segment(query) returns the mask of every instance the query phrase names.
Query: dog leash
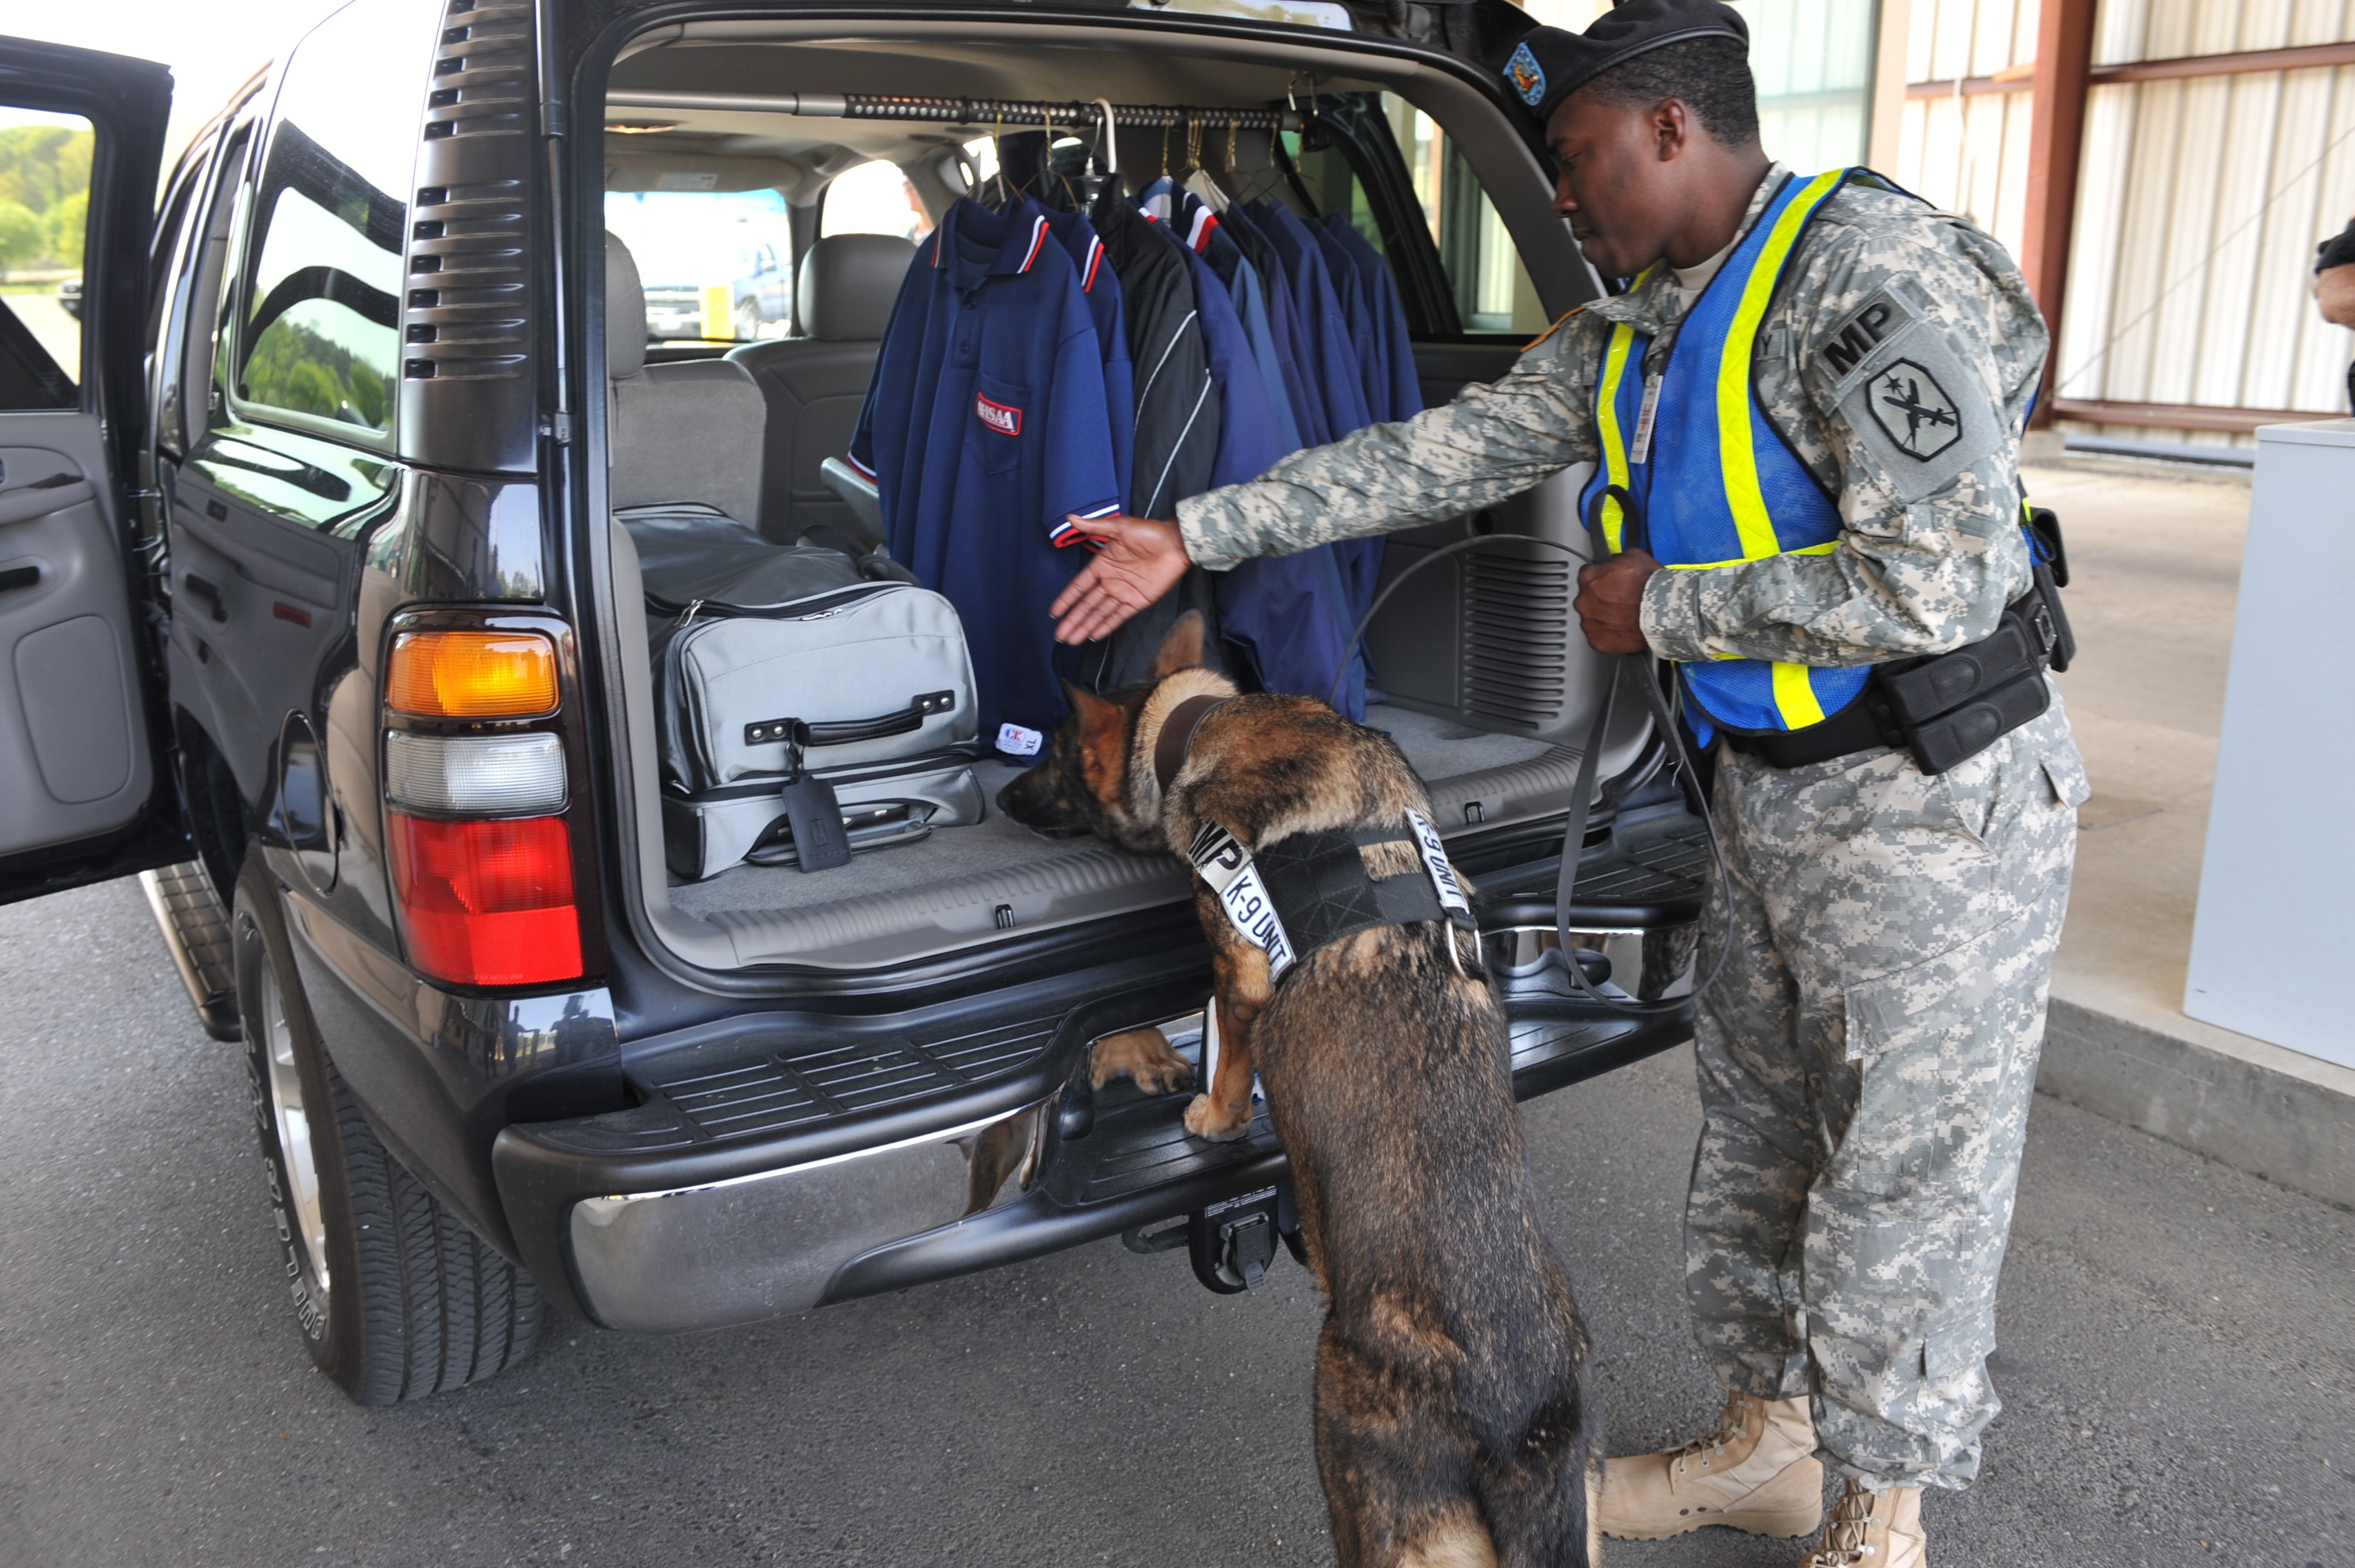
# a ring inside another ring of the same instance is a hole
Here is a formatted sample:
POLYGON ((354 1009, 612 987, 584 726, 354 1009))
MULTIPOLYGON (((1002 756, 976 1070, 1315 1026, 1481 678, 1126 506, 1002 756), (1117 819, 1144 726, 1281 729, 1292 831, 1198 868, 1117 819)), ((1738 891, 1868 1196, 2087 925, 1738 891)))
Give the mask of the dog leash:
MULTIPOLYGON (((1600 759, 1614 711, 1619 683, 1631 667, 1646 697, 1656 728, 1688 777, 1698 776, 1679 727, 1660 691, 1648 654, 1609 656, 1612 668, 1602 704, 1589 731, 1571 795, 1555 892, 1554 923, 1560 954, 1572 981, 1587 998, 1621 1013, 1647 1016, 1672 1012, 1696 1000, 1717 980, 1732 941, 1731 904, 1727 903, 1724 933, 1709 972, 1684 997, 1646 1001, 1606 996, 1589 981, 1576 958, 1570 923, 1586 831, 1591 819, 1600 759)), ((1475 536, 1444 546, 1404 569, 1381 590, 1356 626, 1327 702, 1335 707, 1348 668, 1373 620, 1392 594, 1412 577, 1444 560, 1491 543, 1496 536, 1475 536)), ((1721 882, 1729 874, 1710 804, 1703 799, 1699 812, 1721 882)), ((1597 558, 1561 541, 1529 535, 1511 535, 1513 541, 1551 549, 1589 565, 1597 558)), ((1618 499, 1641 539, 1640 502, 1623 487, 1612 485, 1595 497, 1618 499)), ((1596 507, 1583 519, 1597 552, 1605 559, 1614 554, 1601 528, 1596 507)))

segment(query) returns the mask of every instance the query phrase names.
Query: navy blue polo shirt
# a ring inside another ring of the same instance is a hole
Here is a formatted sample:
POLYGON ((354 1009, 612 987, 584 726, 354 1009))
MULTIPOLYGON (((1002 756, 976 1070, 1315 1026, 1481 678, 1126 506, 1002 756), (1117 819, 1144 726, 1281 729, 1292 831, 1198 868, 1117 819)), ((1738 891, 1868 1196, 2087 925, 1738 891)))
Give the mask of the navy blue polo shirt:
POLYGON ((1003 722, 1050 732, 1064 715, 1066 702, 1052 667, 1052 621, 1047 608, 1086 558, 1067 518, 1112 516, 1122 507, 1102 354, 1074 261, 1051 234, 1044 210, 1027 200, 1002 215, 961 198, 919 251, 895 304, 848 456, 878 484, 890 554, 957 608, 974 664, 983 742, 994 741, 1003 722))

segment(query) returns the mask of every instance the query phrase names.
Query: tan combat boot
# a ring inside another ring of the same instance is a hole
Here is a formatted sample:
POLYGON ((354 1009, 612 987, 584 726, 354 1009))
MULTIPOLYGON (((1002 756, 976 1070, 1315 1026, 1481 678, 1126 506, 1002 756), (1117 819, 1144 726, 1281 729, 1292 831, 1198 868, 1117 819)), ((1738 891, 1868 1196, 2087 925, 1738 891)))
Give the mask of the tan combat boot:
POLYGON ((1735 1392, 1730 1395, 1718 1432, 1666 1452, 1608 1459, 1599 1510, 1603 1532, 1622 1539, 1657 1541, 1710 1525, 1722 1525, 1762 1536, 1794 1537, 1811 1534, 1822 1521, 1823 1467, 1814 1456, 1816 1443, 1806 1397, 1770 1402, 1735 1392))
POLYGON ((1900 1488, 1872 1492, 1851 1478, 1836 1504, 1822 1542, 1801 1561, 1798 1568, 1926 1568, 1926 1543, 1920 1519, 1921 1488, 1900 1488))

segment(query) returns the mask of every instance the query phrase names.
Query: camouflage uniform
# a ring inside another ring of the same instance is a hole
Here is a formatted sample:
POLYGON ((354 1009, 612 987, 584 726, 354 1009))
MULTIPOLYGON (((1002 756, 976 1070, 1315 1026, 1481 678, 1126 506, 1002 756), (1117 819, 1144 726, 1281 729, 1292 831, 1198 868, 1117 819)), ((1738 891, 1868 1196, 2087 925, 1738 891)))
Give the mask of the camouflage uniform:
MULTIPOLYGON (((1732 878, 1711 889, 1700 970, 1730 929, 1724 969, 1699 1008, 1697 1051, 1705 1119, 1687 1206, 1688 1292, 1703 1349, 1730 1385, 1769 1400, 1812 1392, 1819 1443, 1833 1464, 1868 1484, 1964 1486, 1977 1472, 1979 1434, 1998 1407, 1983 1366, 2073 847, 2083 768, 2057 697, 2046 716, 1936 778, 1885 749, 1788 771, 1723 752, 1713 802, 1732 878)), ((1950 649, 1982 638, 2030 577, 2018 527, 2017 435, 2048 346, 2044 325, 2011 259, 1977 228, 1892 192, 1853 183, 1829 199, 1803 238, 1763 323, 1753 375, 1761 406, 1841 510, 1839 549, 1652 575, 1641 608, 1645 637, 1664 658, 1746 657, 1849 666, 1950 649), (1925 456, 1872 397, 1877 375, 1901 357, 1937 384, 1961 418, 1961 439, 1925 456)), ((1598 454, 1592 404, 1608 332, 1620 320, 1653 336, 1647 368, 1665 361, 1685 305, 1663 267, 1629 293, 1573 312, 1496 383, 1473 385, 1451 404, 1284 460, 1261 479, 1179 504, 1188 553, 1206 567, 1467 515, 1598 454)), ((1745 233, 1785 174, 1776 167, 1753 199, 1745 233)))

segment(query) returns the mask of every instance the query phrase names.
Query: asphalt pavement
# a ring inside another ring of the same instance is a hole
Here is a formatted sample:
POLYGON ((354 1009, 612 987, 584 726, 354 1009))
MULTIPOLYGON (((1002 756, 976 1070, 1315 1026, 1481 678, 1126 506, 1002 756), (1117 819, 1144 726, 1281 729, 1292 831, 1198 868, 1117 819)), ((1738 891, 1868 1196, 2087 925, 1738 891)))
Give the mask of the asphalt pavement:
MULTIPOLYGON (((649 1340, 552 1321, 537 1356, 496 1381, 407 1408, 357 1410, 310 1369, 276 1275, 240 1059, 201 1035, 135 884, 126 880, 0 912, 0 1564, 1325 1564, 1332 1560, 1309 1449, 1308 1391, 1317 1302, 1288 1261, 1256 1296, 1216 1298, 1193 1285, 1178 1256, 1135 1257, 1112 1242, 981 1276, 750 1329, 649 1340)), ((1925 1509, 1939 1568, 2217 1563, 2340 1568, 2355 1563, 2355 1216, 2054 1101, 2038 1100, 2004 1296, 1996 1376, 2007 1403, 1972 1492, 1932 1497, 1925 1509)), ((1682 1325, 1677 1215, 1698 1116, 1688 1056, 1678 1051, 1526 1108, 1530 1152, 1551 1228, 1581 1291, 1617 1450, 1680 1437, 1713 1416, 1718 1396, 1682 1325)), ((1798 1548, 1709 1531, 1673 1543, 1613 1545, 1613 1568, 1792 1564, 1798 1548)))

